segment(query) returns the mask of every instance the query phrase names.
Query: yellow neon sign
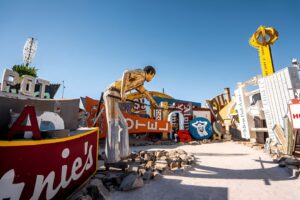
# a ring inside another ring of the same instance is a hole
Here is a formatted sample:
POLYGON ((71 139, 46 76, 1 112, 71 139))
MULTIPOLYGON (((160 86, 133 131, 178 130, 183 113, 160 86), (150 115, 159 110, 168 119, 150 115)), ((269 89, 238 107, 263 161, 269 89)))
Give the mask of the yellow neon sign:
POLYGON ((270 45, 272 45, 278 38, 278 33, 274 28, 270 27, 267 28, 263 26, 260 26, 257 30, 251 37, 249 41, 250 45, 258 49, 259 53, 261 67, 262 69, 262 73, 263 77, 270 75, 274 73, 274 69, 270 45))

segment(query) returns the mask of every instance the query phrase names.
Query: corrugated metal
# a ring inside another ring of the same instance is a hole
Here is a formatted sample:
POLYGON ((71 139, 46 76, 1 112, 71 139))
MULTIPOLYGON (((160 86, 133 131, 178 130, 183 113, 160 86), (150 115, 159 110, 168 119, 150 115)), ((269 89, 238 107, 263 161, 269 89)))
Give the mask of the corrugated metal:
POLYGON ((288 112, 287 106, 291 99, 295 98, 295 93, 297 89, 300 89, 299 84, 300 82, 298 72, 298 68, 294 67, 288 67, 279 71, 272 75, 258 79, 258 83, 261 95, 262 102, 265 115, 269 136, 271 139, 276 140, 275 133, 274 135, 273 129, 276 124, 280 125, 283 129, 284 125, 283 122, 283 118, 288 112))

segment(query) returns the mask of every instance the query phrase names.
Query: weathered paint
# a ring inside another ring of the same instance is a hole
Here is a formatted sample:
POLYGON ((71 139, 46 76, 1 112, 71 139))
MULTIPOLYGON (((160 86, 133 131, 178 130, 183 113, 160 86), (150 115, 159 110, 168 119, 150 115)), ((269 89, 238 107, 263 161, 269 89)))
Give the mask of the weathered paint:
POLYGON ((65 138, 35 141, 31 140, 13 141, 0 141, 0 158, 1 162, 0 169, 0 199, 10 198, 13 199, 64 199, 87 180, 97 170, 98 148, 98 129, 84 130, 79 134, 65 138))
POLYGON ((283 118, 284 116, 288 115, 288 105, 293 98, 294 100, 297 89, 300 89, 300 82, 298 73, 298 69, 295 67, 288 67, 281 70, 270 76, 264 77, 259 79, 258 81, 262 102, 264 112, 267 126, 269 135, 269 137, 276 141, 276 138, 274 134, 273 129, 276 124, 281 125, 279 126, 284 127, 283 118))

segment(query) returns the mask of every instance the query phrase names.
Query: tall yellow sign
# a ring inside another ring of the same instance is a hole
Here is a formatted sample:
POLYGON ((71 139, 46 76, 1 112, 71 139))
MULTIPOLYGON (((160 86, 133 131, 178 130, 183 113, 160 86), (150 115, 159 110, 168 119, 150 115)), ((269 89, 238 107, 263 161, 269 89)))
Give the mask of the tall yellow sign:
POLYGON ((261 67, 262 69, 262 73, 263 77, 270 75, 274 73, 274 69, 270 45, 272 45, 278 38, 278 33, 274 28, 270 27, 267 28, 263 26, 260 26, 257 30, 251 37, 249 41, 250 45, 258 49, 259 53, 261 67))

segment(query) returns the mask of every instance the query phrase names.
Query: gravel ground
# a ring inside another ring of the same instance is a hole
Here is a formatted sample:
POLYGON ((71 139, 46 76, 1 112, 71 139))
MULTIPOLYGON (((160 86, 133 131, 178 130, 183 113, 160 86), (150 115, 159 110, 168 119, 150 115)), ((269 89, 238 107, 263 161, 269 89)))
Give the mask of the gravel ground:
POLYGON ((177 149, 178 148, 195 155, 197 162, 192 169, 183 173, 179 174, 165 176, 159 180, 153 180, 139 189, 127 192, 122 192, 116 191, 111 194, 111 199, 114 200, 169 200, 183 199, 190 200, 194 199, 213 200, 251 200, 256 200, 260 199, 269 200, 284 200, 289 199, 293 200, 300 199, 300 180, 294 178, 289 175, 286 168, 279 168, 277 164, 273 163, 271 158, 261 150, 256 150, 249 147, 231 142, 225 142, 223 143, 213 143, 198 145, 147 146, 139 147, 132 147, 131 150, 177 149))

